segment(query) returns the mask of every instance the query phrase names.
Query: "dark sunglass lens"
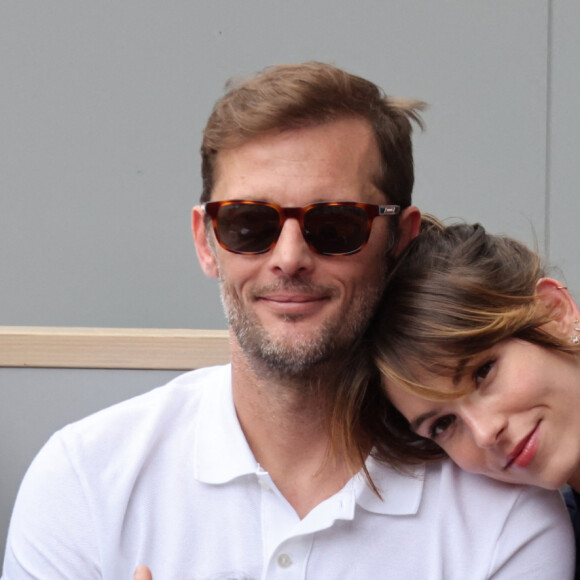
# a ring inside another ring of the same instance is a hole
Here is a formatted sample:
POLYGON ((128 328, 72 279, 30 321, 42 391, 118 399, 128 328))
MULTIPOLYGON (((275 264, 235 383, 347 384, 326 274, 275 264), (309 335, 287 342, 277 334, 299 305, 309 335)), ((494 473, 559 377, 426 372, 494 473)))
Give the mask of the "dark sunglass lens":
POLYGON ((265 205, 236 203, 221 206, 217 216, 218 236, 223 244, 232 251, 242 253, 260 253, 266 251, 276 240, 280 231, 280 219, 277 211, 273 208, 265 205))
POLYGON ((367 224, 368 217, 364 209, 356 206, 342 205, 321 205, 313 208, 304 215, 305 236, 308 242, 322 254, 334 255, 354 253, 360 249, 366 242, 368 238, 367 224))

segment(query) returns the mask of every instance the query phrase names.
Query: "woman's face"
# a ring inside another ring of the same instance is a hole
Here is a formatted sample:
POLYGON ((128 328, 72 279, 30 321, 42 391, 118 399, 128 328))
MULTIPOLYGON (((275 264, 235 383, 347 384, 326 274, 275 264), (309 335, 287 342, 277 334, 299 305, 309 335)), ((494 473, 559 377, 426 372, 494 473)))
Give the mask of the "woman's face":
POLYGON ((385 386, 391 401, 407 419, 415 433, 433 440, 463 469, 499 480, 512 483, 530 484, 554 490, 566 483, 580 466, 580 366, 577 357, 516 339, 509 339, 476 357, 468 366, 468 371, 456 378, 432 375, 420 377, 422 383, 439 391, 451 392, 468 387, 473 389, 465 395, 449 401, 433 401, 424 399, 388 381, 385 386))

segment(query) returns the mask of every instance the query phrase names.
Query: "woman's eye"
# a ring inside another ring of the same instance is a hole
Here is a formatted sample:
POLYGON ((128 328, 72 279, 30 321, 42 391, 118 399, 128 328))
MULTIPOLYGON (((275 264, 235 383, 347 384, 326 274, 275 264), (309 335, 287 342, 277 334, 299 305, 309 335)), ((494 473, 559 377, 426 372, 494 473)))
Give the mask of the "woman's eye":
POLYGON ((494 358, 491 360, 487 361, 476 369, 474 373, 474 378, 477 385, 482 381, 488 376, 492 369, 495 362, 494 358))
POLYGON ((452 415, 446 415, 439 418, 432 423, 429 430, 429 435, 431 439, 436 439, 446 431, 455 421, 455 417, 452 415))

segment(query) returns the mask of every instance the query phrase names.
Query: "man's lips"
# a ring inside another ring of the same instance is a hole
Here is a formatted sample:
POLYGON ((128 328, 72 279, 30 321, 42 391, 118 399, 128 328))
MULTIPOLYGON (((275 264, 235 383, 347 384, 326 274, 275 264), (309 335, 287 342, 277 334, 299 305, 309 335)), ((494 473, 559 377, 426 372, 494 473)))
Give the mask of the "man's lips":
POLYGON ((314 301, 321 300, 325 298, 320 296, 314 295, 296 295, 294 294, 290 295, 284 294, 282 295, 272 295, 260 296, 260 299, 269 301, 285 303, 298 303, 314 301))
POLYGON ((532 431, 520 441, 508 456, 505 468, 506 469, 513 465, 523 468, 527 466, 533 459, 537 449, 539 438, 539 428, 540 422, 538 422, 532 431))
POLYGON ((277 310, 302 310, 319 305, 324 301, 328 300, 328 296, 307 294, 271 294, 269 295, 264 295, 259 297, 258 300, 277 310))

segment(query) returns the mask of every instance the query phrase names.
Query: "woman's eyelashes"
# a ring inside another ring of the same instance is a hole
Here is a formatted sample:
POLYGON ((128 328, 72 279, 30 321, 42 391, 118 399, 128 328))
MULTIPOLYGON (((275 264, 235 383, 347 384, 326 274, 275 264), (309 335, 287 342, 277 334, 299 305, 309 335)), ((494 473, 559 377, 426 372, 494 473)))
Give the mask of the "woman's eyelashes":
POLYGON ((496 358, 492 358, 487 360, 476 368, 473 374, 473 377, 476 388, 487 378, 493 369, 496 362, 496 358))
MULTIPOLYGON (((450 428, 453 427, 457 419, 456 415, 452 414, 445 414, 434 419, 428 427, 428 437, 431 439, 436 440, 444 435, 449 437, 450 428)), ((494 369, 498 358, 488 358, 483 363, 476 366, 472 376, 476 389, 488 378, 494 369)))
POLYGON ((445 433, 453 424, 457 418, 453 415, 444 415, 439 417, 432 422, 428 430, 429 438, 435 440, 445 433))

